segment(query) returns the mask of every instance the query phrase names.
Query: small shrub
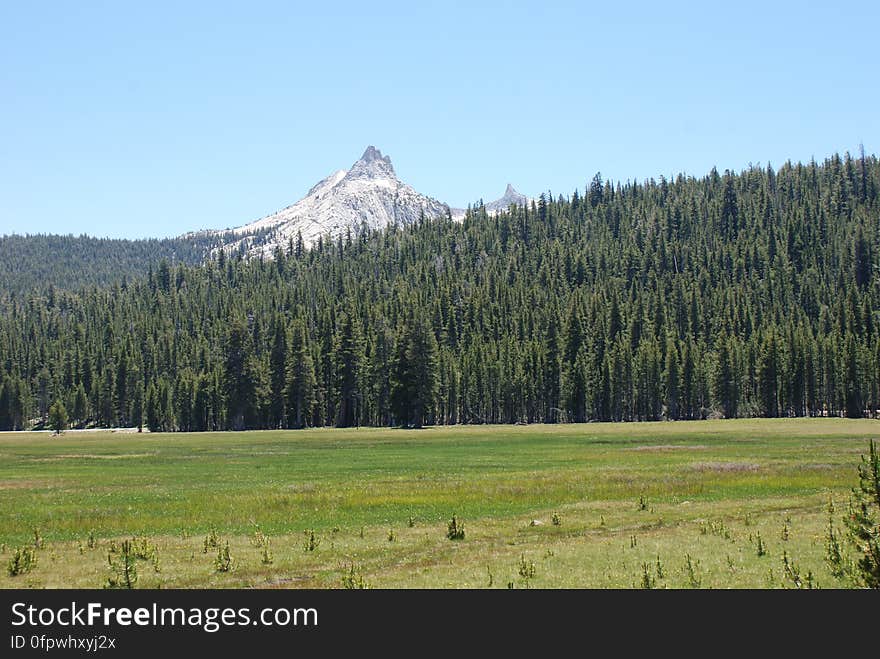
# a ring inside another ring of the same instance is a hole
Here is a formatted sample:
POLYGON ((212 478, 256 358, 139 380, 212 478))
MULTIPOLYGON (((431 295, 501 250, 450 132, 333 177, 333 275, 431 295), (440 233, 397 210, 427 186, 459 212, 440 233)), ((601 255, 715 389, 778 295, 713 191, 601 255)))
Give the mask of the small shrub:
POLYGON ((655 579, 651 573, 649 567, 648 563, 642 563, 642 572, 641 589, 651 589, 655 588, 656 583, 655 579))
POLYGON ((522 554, 521 556, 518 571, 519 575, 525 579, 530 579, 535 577, 536 571, 536 567, 534 562, 528 561, 528 563, 522 554))
POLYGON ((758 557, 764 557, 767 553, 767 549, 766 545, 763 540, 759 531, 755 536, 756 542, 756 553, 758 557))
POLYGON ((665 572, 660 558, 658 554, 656 561, 656 566, 655 564, 656 570, 657 578, 661 580, 665 578, 665 572))
POLYGON ((700 535, 711 535, 730 540, 731 536, 729 529, 724 524, 723 520, 716 521, 701 522, 699 527, 700 535))
POLYGON ((700 565, 699 561, 692 559, 690 555, 686 553, 686 573, 690 587, 696 589, 701 588, 702 582, 702 578, 699 572, 700 565))
POLYGON ((306 539, 304 546, 304 550, 307 552, 312 552, 316 550, 320 543, 320 539, 316 534, 314 530, 310 529, 304 532, 306 539))
POLYGON ((647 498, 644 495, 640 495, 637 510, 642 511, 647 511, 649 507, 647 498))
POLYGON ((389 529, 388 533, 387 538, 389 542, 393 542, 396 540, 396 536, 393 529, 389 529))
POLYGON ((231 572, 234 568, 234 562, 229 549, 229 543, 227 540, 222 547, 218 547, 218 551, 217 556, 214 561, 215 570, 218 572, 231 572))
POLYGON ((844 519, 849 541, 856 553, 857 558, 853 560, 852 579, 856 586, 875 589, 880 588, 880 454, 874 441, 870 439, 868 456, 862 455, 858 468, 859 486, 852 489, 847 515, 844 519))
POLYGON ((41 549, 44 545, 44 540, 40 532, 39 528, 34 527, 33 532, 33 545, 35 549, 41 549))
POLYGON ((557 527, 561 525, 561 519, 558 513, 554 512, 552 516, 551 522, 553 526, 557 526, 557 527))
POLYGON ((789 558, 786 550, 783 550, 783 577, 791 581, 794 586, 799 589, 803 588, 810 589, 814 589, 818 587, 811 571, 809 571, 805 579, 801 580, 800 570, 798 566, 789 558))
POLYGON ((251 544, 256 548, 260 548, 265 546, 268 541, 268 537, 258 529, 256 529, 251 539, 251 544))
POLYGON ((7 572, 10 577, 13 577, 30 572, 36 566, 37 562, 36 552, 34 548, 30 546, 24 546, 15 550, 7 566, 7 572))
POLYGON ((415 524, 415 520, 411 514, 408 519, 407 526, 410 528, 414 528, 415 524))
POLYGON ((261 563, 265 565, 273 564, 274 559, 270 547, 270 537, 257 529, 251 539, 252 546, 260 549, 261 563))
POLYGON ((269 543, 268 538, 261 548, 261 563, 264 565, 268 565, 273 564, 274 558, 271 552, 269 543))
POLYGON ((131 541, 126 540, 122 542, 121 549, 115 552, 113 551, 108 552, 108 564, 111 572, 112 573, 104 587, 108 589, 133 589, 137 583, 138 577, 135 552, 131 541))
POLYGON ((370 587, 362 575, 359 570, 358 571, 353 563, 352 563, 347 573, 343 575, 342 580, 343 589, 369 589, 370 587))
POLYGON ((91 530, 89 533, 87 541, 87 546, 91 551, 97 547, 97 541, 95 531, 91 530))
POLYGON ((812 571, 808 571, 806 578, 805 577, 806 588, 810 590, 819 589, 820 587, 813 574, 812 571))
POLYGON ((854 587, 880 589, 880 458, 875 441, 870 439, 868 455, 862 455, 858 467, 858 486, 852 488, 846 513, 843 517, 845 532, 843 543, 834 525, 834 501, 828 500, 829 523, 825 541, 826 559, 835 578, 844 578, 854 587))
POLYGON ((448 524, 447 533, 446 535, 449 540, 462 540, 465 536, 465 530, 463 522, 462 524, 453 514, 452 518, 448 524))
POLYGON ((141 560, 150 561, 154 561, 158 555, 158 549, 155 545, 151 545, 146 537, 132 539, 131 544, 136 558, 141 560))
POLYGON ((219 548, 219 539, 215 529, 212 528, 209 534, 205 537, 204 542, 203 549, 203 553, 207 554, 210 550, 208 549, 219 548))
POLYGON ((834 514, 835 510, 833 499, 829 498, 829 503, 828 507, 829 519, 828 528, 825 545, 826 553, 826 561, 828 562, 831 574, 836 578, 843 578, 847 572, 847 568, 840 543, 839 536, 834 527, 834 514))

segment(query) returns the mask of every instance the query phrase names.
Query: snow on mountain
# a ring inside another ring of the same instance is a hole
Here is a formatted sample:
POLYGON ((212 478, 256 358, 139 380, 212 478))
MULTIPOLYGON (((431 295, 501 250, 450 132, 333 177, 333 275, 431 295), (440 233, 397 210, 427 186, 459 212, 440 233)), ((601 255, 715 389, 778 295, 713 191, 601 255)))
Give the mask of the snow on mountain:
POLYGON ((270 254, 278 246, 285 246, 300 233, 306 246, 312 245, 322 236, 339 237, 350 231, 354 236, 363 228, 380 229, 392 224, 406 225, 416 222, 420 217, 433 218, 444 216, 451 212, 448 205, 421 194, 397 177, 390 159, 373 146, 369 146, 359 160, 348 170, 338 170, 311 188, 303 199, 271 215, 226 232, 240 238, 227 247, 236 247, 243 242, 249 244, 249 236, 260 235, 257 246, 248 250, 270 254))
MULTIPOLYGON (((375 230, 394 224, 405 225, 414 223, 422 216, 428 219, 450 215, 457 222, 465 218, 466 210, 450 207, 446 204, 418 192, 398 178, 390 159, 373 146, 368 146, 361 158, 354 163, 349 170, 339 170, 314 185, 301 200, 273 214, 233 229, 197 232, 221 237, 226 250, 244 249, 248 253, 270 256, 278 246, 285 248, 301 234, 305 247, 315 244, 321 236, 335 239, 349 232, 354 236, 364 229, 375 230)), ((490 216, 507 209, 511 205, 525 205, 532 201, 509 185, 501 199, 483 205, 490 216)))

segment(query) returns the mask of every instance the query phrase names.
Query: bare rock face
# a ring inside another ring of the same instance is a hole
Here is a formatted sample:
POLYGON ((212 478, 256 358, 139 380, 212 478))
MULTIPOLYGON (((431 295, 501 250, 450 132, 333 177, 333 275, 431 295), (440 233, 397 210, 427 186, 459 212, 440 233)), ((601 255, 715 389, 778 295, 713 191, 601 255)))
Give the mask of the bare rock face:
POLYGON ((314 244, 321 237, 336 238, 350 232, 354 236, 364 229, 380 229, 393 224, 404 225, 413 223, 423 216, 427 219, 445 216, 451 211, 447 205, 418 192, 397 177, 390 158, 374 147, 369 145, 361 157, 347 170, 339 170, 318 183, 298 202, 276 213, 232 230, 235 239, 226 248, 237 248, 243 243, 249 252, 270 255, 277 246, 285 247, 300 234, 306 247, 314 244))
POLYGON ((527 205, 531 200, 526 196, 516 191, 511 184, 508 184, 504 194, 501 198, 485 205, 486 213, 493 214, 502 211, 506 211, 511 205, 520 206, 527 205))
MULTIPOLYGON (((504 195, 500 198, 488 203, 483 203, 483 207, 488 216, 493 216, 503 211, 508 211, 511 205, 516 206, 525 206, 531 203, 532 199, 516 191, 511 184, 508 184, 505 191, 504 195)), ((452 215, 453 219, 462 219, 465 215, 466 211, 462 209, 452 209, 452 215)))

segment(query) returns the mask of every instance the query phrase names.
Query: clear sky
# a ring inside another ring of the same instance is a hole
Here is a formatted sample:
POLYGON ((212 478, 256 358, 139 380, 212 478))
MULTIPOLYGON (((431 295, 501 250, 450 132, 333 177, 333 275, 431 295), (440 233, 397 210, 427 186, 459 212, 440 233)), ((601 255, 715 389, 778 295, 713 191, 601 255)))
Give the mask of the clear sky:
POLYGON ((0 233, 50 232, 122 237, 163 236, 243 224, 296 201, 319 179, 354 162, 370 143, 391 157, 399 176, 420 191, 455 206, 500 197, 508 181, 525 194, 572 193, 600 170, 605 178, 623 180, 746 168, 749 164, 823 158, 836 151, 880 153, 880 81, 876 41, 880 30, 880 2, 872 1, 679 3, 653 2, 327 2, 58 2, 0 0, 0 233))

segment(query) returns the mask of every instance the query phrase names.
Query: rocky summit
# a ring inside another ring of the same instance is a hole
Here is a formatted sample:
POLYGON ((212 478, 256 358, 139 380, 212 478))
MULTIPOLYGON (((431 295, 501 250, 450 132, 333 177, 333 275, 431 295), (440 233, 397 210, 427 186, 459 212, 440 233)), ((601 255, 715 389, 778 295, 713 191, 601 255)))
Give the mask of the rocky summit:
POLYGON ((334 172, 311 188, 300 201, 271 215, 232 230, 235 238, 229 247, 245 246, 249 252, 271 254, 277 246, 285 246, 301 234, 305 247, 314 244, 321 237, 336 238, 350 232, 353 236, 366 229, 380 229, 393 224, 406 225, 417 221, 420 217, 433 218, 444 216, 450 213, 448 205, 420 193, 397 177, 390 158, 373 146, 368 146, 361 157, 349 169, 334 172))
POLYGON ((488 214, 495 214, 499 212, 508 210, 511 205, 518 206, 526 205, 531 201, 530 198, 516 191, 511 184, 508 184, 504 194, 501 198, 484 205, 485 209, 488 214))

